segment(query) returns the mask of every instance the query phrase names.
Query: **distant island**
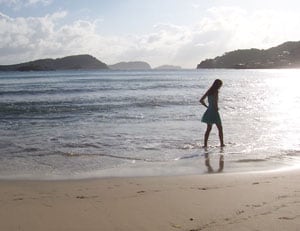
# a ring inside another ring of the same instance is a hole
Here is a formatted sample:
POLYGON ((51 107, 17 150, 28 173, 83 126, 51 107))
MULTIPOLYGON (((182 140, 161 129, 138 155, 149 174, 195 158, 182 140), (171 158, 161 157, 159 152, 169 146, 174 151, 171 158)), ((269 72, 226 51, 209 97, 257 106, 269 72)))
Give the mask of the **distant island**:
MULTIPOLYGON (((45 59, 41 59, 33 61, 26 62, 18 64, 6 65, 0 65, 0 71, 45 71, 68 70, 103 70, 101 69, 108 70, 152 70, 151 66, 146 62, 140 61, 124 62, 120 62, 112 65, 108 65, 100 61, 94 57, 90 55, 84 54, 86 55, 79 55, 67 56, 62 58, 50 59, 51 58, 45 59)), ((162 70, 177 70, 182 68, 178 66, 168 65, 164 65, 153 69, 162 70)))
POLYGON ((74 56, 68 56, 63 58, 51 59, 42 59, 23 63, 11 65, 0 65, 0 71, 43 71, 64 70, 80 70, 85 69, 83 70, 92 69, 108 69, 108 66, 94 57, 90 55, 76 55, 74 56))
POLYGON ((121 62, 111 65, 109 65, 109 69, 116 70, 150 70, 151 68, 151 67, 148 63, 140 61, 134 61, 132 62, 121 62))
POLYGON ((257 49, 245 49, 228 52, 221 56, 219 56, 213 59, 207 59, 203 61, 197 65, 197 69, 204 68, 225 68, 248 69, 256 69, 279 68, 300 68, 300 41, 296 42, 287 42, 275 47, 270 48, 265 50, 257 49))
MULTIPOLYGON (((246 69, 257 69, 280 68, 300 68, 300 41, 290 42, 286 42, 278 46, 267 49, 258 49, 254 48, 250 49, 243 49, 227 52, 221 56, 220 56, 202 61, 197 65, 197 69, 206 68, 223 68, 246 69)), ((0 71, 44 71, 67 70, 152 70, 151 66, 146 62, 141 61, 127 62, 120 62, 112 65, 108 65, 100 61, 96 58, 87 54, 82 55, 76 55, 53 59, 41 59, 33 61, 9 65, 0 65, 0 71)), ((182 67, 171 65, 161 65, 153 69, 156 70, 178 70, 182 67)))
POLYGON ((163 66, 159 66, 153 69, 160 70, 179 70, 182 68, 180 66, 168 65, 161 65, 163 66))

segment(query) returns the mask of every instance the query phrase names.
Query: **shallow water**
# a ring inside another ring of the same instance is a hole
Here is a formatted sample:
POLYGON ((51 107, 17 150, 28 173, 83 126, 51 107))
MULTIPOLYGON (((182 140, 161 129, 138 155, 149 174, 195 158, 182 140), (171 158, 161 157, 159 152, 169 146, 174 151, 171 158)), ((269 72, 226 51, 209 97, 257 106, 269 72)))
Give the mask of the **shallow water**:
POLYGON ((298 88, 300 81, 300 70, 184 70, 180 71, 83 71, 48 72, 0 72, 0 178, 39 178, 56 179, 113 176, 134 176, 188 174, 201 174, 207 172, 204 159, 207 154, 214 169, 218 169, 220 155, 224 156, 224 172, 270 169, 298 164, 300 153, 300 92, 298 88), (205 108, 199 105, 199 99, 216 78, 222 79, 224 84, 220 91, 219 104, 223 124, 226 147, 222 151, 219 147, 216 127, 211 133, 208 150, 202 149, 205 126, 200 120, 205 108))

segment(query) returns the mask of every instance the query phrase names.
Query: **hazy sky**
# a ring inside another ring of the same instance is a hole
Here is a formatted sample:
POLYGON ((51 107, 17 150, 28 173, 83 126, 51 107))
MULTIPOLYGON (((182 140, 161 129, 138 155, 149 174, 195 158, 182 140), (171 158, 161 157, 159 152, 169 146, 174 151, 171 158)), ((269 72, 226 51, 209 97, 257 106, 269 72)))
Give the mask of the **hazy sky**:
POLYGON ((300 1, 296 0, 244 0, 119 0, 0 0, 0 64, 9 64, 49 57, 53 58, 77 54, 90 54, 107 64, 111 64, 122 61, 146 61, 153 67, 165 64, 179 65, 188 68, 194 68, 201 60, 214 57, 228 51, 240 48, 268 48, 286 41, 300 41, 300 1))

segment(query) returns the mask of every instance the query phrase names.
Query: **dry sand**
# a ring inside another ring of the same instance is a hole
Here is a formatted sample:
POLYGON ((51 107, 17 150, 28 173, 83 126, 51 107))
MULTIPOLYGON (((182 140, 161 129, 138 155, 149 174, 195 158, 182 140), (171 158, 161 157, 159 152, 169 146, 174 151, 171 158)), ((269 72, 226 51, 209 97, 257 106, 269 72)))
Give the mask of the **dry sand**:
POLYGON ((21 230, 34 231, 47 230, 51 231, 78 230, 88 231, 93 230, 102 231, 117 230, 136 231, 149 230, 153 231, 186 230, 300 230, 300 170, 266 173, 230 174, 212 174, 196 176, 165 177, 119 178, 66 181, 0 181, 0 230, 6 231, 21 230))

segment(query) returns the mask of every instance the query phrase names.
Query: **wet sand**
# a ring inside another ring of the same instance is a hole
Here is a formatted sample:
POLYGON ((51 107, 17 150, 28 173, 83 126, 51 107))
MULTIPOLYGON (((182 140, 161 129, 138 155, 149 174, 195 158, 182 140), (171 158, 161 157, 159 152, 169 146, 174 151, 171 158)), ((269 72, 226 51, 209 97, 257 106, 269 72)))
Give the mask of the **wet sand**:
POLYGON ((103 230, 107 231, 114 230, 139 230, 159 230, 163 231, 170 230, 289 230, 299 230, 300 224, 300 170, 291 170, 287 171, 223 174, 211 174, 195 176, 123 178, 92 179, 88 180, 53 181, 0 181, 0 230, 12 231, 23 230, 27 231, 38 230, 58 230, 62 231, 73 230, 103 230))

